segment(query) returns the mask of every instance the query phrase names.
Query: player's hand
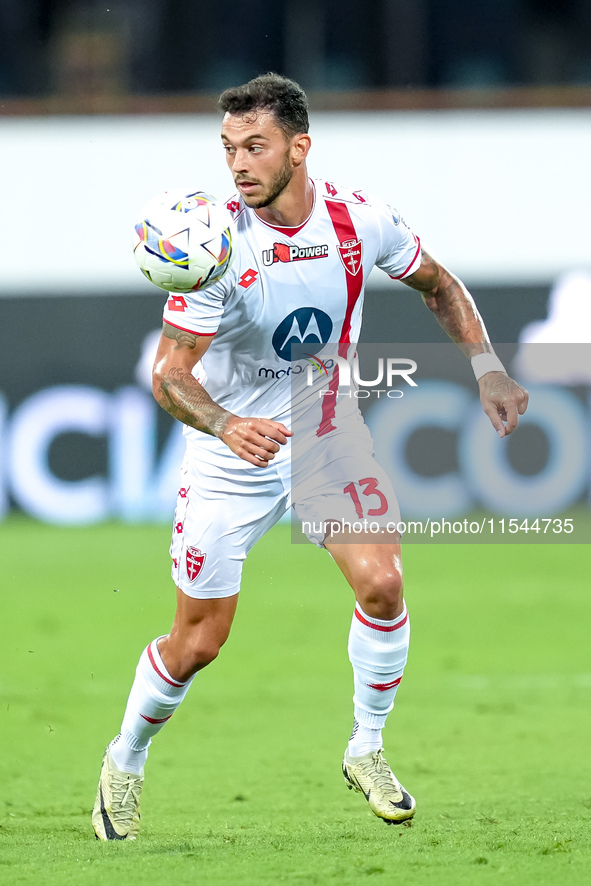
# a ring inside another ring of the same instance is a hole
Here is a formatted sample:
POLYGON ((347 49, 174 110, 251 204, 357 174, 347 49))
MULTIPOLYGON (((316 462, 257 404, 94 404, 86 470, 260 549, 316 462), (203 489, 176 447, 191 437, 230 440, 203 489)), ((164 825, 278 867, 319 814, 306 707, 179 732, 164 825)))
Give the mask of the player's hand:
POLYGON ((494 371, 485 374, 479 379, 480 397, 483 409, 488 416, 493 426, 501 438, 510 434, 518 425, 519 416, 525 413, 528 403, 529 396, 527 391, 504 372, 494 371))
POLYGON ((281 445, 286 445, 288 437, 292 436, 292 432, 281 423, 270 420, 250 417, 246 418, 231 415, 221 436, 222 441, 238 456, 255 466, 264 467, 274 458, 281 445))

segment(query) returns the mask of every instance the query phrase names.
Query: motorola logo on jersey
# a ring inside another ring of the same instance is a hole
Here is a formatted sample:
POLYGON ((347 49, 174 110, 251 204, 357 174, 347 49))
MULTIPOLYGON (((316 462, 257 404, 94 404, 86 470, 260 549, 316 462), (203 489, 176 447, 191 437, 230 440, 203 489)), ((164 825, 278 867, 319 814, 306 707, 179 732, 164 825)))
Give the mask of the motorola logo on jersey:
POLYGON ((329 248, 328 244, 306 247, 291 246, 287 244, 279 243, 274 243, 272 249, 262 251, 263 265, 270 266, 277 262, 289 263, 290 262, 323 258, 328 257, 329 252, 329 248))
POLYGON ((273 348, 281 359, 291 362, 291 346, 295 344, 325 344, 329 341, 333 328, 333 323, 329 315, 317 308, 311 307, 301 307, 289 314, 278 326, 273 334, 272 341, 273 348))

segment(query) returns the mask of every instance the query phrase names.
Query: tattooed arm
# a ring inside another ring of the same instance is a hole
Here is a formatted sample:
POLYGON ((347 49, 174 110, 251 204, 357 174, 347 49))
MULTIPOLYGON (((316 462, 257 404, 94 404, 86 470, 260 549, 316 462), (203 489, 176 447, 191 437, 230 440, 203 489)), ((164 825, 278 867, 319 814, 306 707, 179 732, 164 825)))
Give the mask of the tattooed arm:
MULTIPOLYGON (((493 352, 486 329, 472 297, 462 282, 423 251, 421 267, 415 273, 404 279, 404 283, 421 292, 424 302, 435 315, 441 327, 469 358, 481 353, 493 352)), ((479 379, 480 397, 483 408, 500 437, 510 434, 518 425, 518 416, 524 414, 528 401, 528 393, 504 372, 490 371, 479 379)))
POLYGON ((266 419, 237 416, 224 409, 211 398, 205 389, 192 374, 193 368, 206 352, 214 336, 198 335, 178 329, 164 322, 153 371, 153 394, 159 405, 181 422, 206 433, 220 438, 236 454, 253 465, 265 467, 292 434, 283 424, 266 419))

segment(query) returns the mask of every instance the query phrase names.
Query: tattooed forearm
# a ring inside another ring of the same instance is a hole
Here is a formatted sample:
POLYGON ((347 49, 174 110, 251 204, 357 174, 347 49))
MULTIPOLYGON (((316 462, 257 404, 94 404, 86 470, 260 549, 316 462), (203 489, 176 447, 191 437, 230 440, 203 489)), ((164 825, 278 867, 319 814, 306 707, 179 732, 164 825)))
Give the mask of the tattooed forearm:
POLYGON ((223 433, 231 414, 213 401, 207 392, 192 374, 183 368, 172 367, 161 375, 155 388, 155 396, 159 404, 176 419, 190 426, 209 434, 220 437, 223 433))
POLYGON ((162 332, 164 336, 177 342, 177 346, 192 349, 196 348, 197 336, 194 334, 184 330, 179 329, 165 322, 164 321, 162 332))
POLYGON ((426 304, 435 315, 441 327, 452 340, 461 346, 468 355, 481 351, 482 347, 473 348, 469 345, 481 345, 489 343, 488 334, 473 299, 461 281, 445 271, 436 292, 423 294, 423 298, 426 304))
POLYGON ((489 349, 489 339, 482 319, 470 294, 461 281, 440 265, 429 255, 423 251, 420 269, 404 280, 406 284, 420 292, 425 303, 436 317, 440 325, 449 337, 469 356, 489 349))
POLYGON ((213 400, 191 371, 195 363, 206 351, 212 336, 200 336, 189 331, 180 329, 164 321, 162 333, 162 338, 153 371, 153 393, 160 406, 181 422, 211 435, 221 436, 231 415, 213 400), (174 346, 165 344, 167 339, 176 342, 174 346))

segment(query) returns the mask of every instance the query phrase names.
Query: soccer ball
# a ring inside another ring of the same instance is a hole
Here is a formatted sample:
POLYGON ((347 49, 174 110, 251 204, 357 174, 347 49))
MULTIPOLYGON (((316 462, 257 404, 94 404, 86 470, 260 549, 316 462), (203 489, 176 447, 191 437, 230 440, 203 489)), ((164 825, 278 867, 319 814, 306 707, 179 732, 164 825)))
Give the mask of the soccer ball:
POLYGON ((209 194, 199 191, 189 192, 183 189, 177 189, 164 192, 151 200, 144 208, 134 227, 134 256, 141 270, 150 281, 162 289, 174 292, 185 292, 206 288, 220 279, 229 268, 233 257, 231 228, 232 216, 225 206, 209 194))

